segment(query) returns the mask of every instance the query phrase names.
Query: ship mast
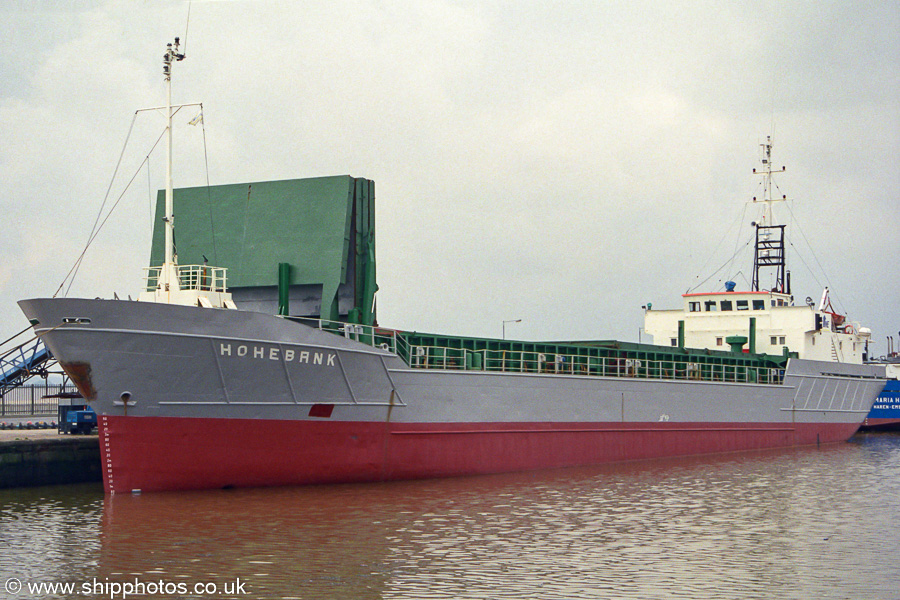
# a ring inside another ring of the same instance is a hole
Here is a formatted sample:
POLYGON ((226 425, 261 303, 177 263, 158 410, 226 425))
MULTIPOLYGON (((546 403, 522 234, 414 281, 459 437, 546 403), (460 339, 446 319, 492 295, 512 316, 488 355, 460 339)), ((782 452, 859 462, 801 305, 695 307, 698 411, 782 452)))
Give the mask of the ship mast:
POLYGON ((787 200, 786 195, 779 198, 773 198, 773 174, 783 172, 787 169, 783 166, 779 169, 773 169, 771 160, 772 144, 771 136, 767 136, 766 143, 761 144, 763 155, 761 161, 763 166, 762 170, 753 169, 754 173, 763 176, 764 180, 763 198, 759 199, 753 196, 753 202, 761 202, 765 204, 762 221, 753 223, 756 229, 756 240, 754 257, 753 278, 751 291, 759 291, 759 273, 761 268, 772 267, 776 268, 776 279, 775 286, 771 291, 790 294, 790 275, 785 276, 785 242, 784 233, 785 225, 775 225, 772 207, 773 203, 787 200))
MULTIPOLYGON (((237 308, 227 290, 227 268, 208 265, 205 260, 203 264, 187 264, 179 265, 174 243, 174 198, 172 173, 173 157, 172 149, 173 129, 173 118, 178 109, 188 106, 202 106, 198 103, 173 105, 171 99, 171 75, 173 61, 182 61, 186 56, 179 52, 180 39, 176 36, 173 44, 168 44, 163 59, 164 63, 163 72, 166 84, 166 103, 165 107, 166 127, 166 170, 164 220, 164 260, 162 266, 151 266, 147 268, 147 287, 138 297, 142 301, 216 308, 237 308)), ((148 110, 159 111, 164 107, 156 107, 148 110)))
POLYGON ((164 58, 164 66, 163 71, 166 83, 166 116, 167 122, 166 167, 165 214, 165 255, 163 268, 160 274, 164 291, 174 291, 180 288, 177 275, 176 257, 174 246, 174 212, 172 166, 173 162, 172 153, 172 144, 173 132, 172 127, 173 117, 171 97, 171 73, 173 60, 180 61, 184 59, 185 55, 178 52, 179 46, 179 38, 175 36, 174 45, 169 42, 164 58))

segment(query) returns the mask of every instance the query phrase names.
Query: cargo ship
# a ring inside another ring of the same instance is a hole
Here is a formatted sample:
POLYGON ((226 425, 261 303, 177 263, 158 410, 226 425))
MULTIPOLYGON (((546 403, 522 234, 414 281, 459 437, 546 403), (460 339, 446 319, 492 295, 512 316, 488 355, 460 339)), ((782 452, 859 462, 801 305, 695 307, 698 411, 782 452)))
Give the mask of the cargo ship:
MULTIPOLYGON (((174 248, 175 198, 170 159, 145 289, 137 300, 54 298, 22 300, 18 305, 98 415, 104 487, 108 494, 170 490, 379 481, 485 474, 845 441, 854 433, 884 385, 884 368, 847 361, 802 359, 788 349, 776 354, 757 353, 740 335, 728 336, 729 349, 693 349, 680 336, 671 346, 603 340, 538 342, 422 333, 381 327, 375 314, 374 183, 351 176, 178 189, 179 249, 174 248), (287 247, 278 240, 300 227, 304 247, 287 247), (204 229, 190 213, 210 215, 214 205, 217 226, 204 229), (209 247, 225 267, 209 266, 203 253, 209 247), (325 189, 328 201, 299 193, 325 189), (278 199, 293 208, 281 211, 278 199)), ((165 54, 165 78, 170 91, 172 61, 180 60, 177 37, 165 54)), ((169 90, 166 111, 170 152, 173 109, 169 90)), ((758 319, 773 307, 766 303, 751 309, 758 319)), ((753 321, 743 322, 752 337, 753 321)), ((781 298, 765 292, 765 301, 781 298)))

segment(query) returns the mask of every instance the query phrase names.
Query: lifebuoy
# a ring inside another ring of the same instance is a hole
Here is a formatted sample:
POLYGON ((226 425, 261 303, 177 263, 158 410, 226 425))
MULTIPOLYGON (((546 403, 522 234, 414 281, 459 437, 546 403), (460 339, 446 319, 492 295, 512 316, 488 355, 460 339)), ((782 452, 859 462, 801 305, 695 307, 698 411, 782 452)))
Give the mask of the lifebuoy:
POLYGON ((854 328, 853 329, 852 325, 846 325, 844 329, 844 332, 847 334, 851 334, 851 335, 855 333, 854 328))

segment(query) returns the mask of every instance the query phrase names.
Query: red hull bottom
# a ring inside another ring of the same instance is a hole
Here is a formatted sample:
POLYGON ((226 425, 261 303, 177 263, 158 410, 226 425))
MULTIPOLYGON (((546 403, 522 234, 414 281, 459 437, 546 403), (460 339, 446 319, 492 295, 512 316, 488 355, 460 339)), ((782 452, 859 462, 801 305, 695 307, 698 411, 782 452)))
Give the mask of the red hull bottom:
POLYGON ((292 421, 104 416, 100 417, 100 441, 106 493, 150 491, 399 480, 507 472, 598 464, 622 461, 817 444, 845 441, 856 431, 858 424, 591 423, 483 423, 423 424, 323 421, 292 421))

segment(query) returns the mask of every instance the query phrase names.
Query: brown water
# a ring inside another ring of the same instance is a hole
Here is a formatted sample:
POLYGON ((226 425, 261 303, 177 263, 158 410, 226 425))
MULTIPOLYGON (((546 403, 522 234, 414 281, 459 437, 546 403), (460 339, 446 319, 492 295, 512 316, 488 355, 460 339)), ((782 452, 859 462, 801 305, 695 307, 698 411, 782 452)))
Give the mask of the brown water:
POLYGON ((846 444, 800 450, 774 451, 496 476, 384 484, 152 494, 104 498, 99 485, 0 491, 0 598, 10 576, 24 585, 16 597, 122 598, 125 584, 159 584, 159 588, 133 588, 131 598, 473 599, 516 598, 726 598, 900 598, 900 435, 867 435, 846 444), (78 592, 30 593, 28 584, 74 583, 78 592))

